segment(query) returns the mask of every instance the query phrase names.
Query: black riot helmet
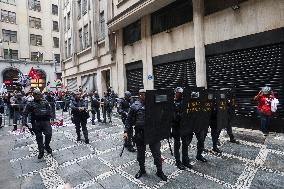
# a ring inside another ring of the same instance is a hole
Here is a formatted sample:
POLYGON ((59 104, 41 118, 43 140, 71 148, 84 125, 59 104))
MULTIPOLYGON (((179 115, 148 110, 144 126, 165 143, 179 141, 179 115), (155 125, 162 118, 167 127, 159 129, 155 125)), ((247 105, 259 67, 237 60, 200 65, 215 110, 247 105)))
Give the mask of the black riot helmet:
POLYGON ((128 98, 129 98, 133 95, 128 91, 125 92, 125 97, 128 98))

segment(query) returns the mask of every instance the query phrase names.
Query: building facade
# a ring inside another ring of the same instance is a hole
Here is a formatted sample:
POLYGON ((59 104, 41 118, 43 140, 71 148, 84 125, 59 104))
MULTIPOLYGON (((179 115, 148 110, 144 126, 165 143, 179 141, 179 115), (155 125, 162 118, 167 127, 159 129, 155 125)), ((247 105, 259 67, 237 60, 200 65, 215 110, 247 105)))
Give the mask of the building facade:
POLYGON ((114 79, 116 72, 116 63, 113 58, 113 51, 110 39, 111 39, 113 35, 108 33, 106 22, 110 16, 107 7, 107 0, 81 0, 75 1, 65 0, 59 2, 60 10, 60 20, 61 46, 60 46, 62 54, 62 74, 63 80, 69 91, 76 91, 80 85, 85 90, 89 92, 97 90, 101 96, 107 88, 114 85, 115 79, 114 79))
POLYGON ((39 0, 0 0, 0 7, 1 11, 0 24, 0 83, 4 82, 7 86, 8 90, 14 90, 13 81, 17 80, 18 73, 27 74, 32 67, 36 70, 41 79, 32 81, 32 87, 38 87, 43 89, 48 81, 53 84, 53 80, 61 77, 60 55, 59 42, 59 28, 58 5, 58 0, 51 0, 47 1, 39 0))
MULTIPOLYGON (((116 75, 114 87, 121 97, 126 89, 136 94, 140 88, 155 89, 196 86, 217 89, 229 87, 236 89, 238 125, 246 125, 246 127, 257 127, 257 115, 255 109, 256 103, 251 100, 263 86, 267 85, 272 87, 280 100, 280 104, 284 104, 284 1, 279 0, 148 0, 113 0, 108 3, 108 8, 111 12, 111 17, 108 21, 109 33, 115 33, 115 49, 116 75)), ((279 109, 272 120, 273 128, 280 128, 284 118, 284 107, 279 105, 279 109)))
MULTIPOLYGON (((61 49, 63 61, 62 65, 64 82, 68 89, 75 91, 81 86, 88 91, 97 90, 101 96, 110 85, 121 98, 127 89, 136 95, 140 88, 151 89, 173 89, 178 86, 185 87, 196 86, 217 89, 230 87, 236 89, 237 101, 237 107, 236 112, 239 117, 237 124, 241 125, 246 123, 248 128, 256 126, 257 115, 255 111, 255 103, 251 100, 263 86, 267 85, 272 87, 280 100, 280 104, 284 104, 284 62, 284 1, 280 0, 131 0, 79 0, 73 1, 63 0, 60 5, 60 13, 61 49)), ((280 127, 284 117, 284 109, 281 105, 272 122, 275 127, 280 127)))

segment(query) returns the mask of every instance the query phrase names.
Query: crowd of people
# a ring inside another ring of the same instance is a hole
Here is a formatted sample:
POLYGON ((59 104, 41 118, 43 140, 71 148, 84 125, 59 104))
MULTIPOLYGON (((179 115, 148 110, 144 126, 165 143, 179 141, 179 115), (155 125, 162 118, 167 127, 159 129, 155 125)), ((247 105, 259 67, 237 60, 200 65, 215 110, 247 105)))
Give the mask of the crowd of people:
MULTIPOLYGON (((25 94, 21 91, 17 90, 12 93, 4 93, 0 98, 0 126, 3 126, 2 121, 2 116, 5 112, 13 122, 13 131, 18 130, 18 125, 29 128, 32 133, 35 134, 39 152, 38 159, 44 158, 44 149, 48 154, 52 154, 52 150, 49 145, 52 138, 52 128, 49 121, 56 119, 56 109, 61 109, 66 112, 70 111, 72 123, 75 125, 75 131, 77 135, 77 141, 81 141, 81 129, 86 144, 90 143, 88 135, 87 121, 91 113, 91 122, 94 126, 96 121, 106 123, 107 119, 109 123, 112 123, 112 112, 115 105, 125 127, 123 138, 124 138, 124 146, 131 152, 137 152, 137 159, 140 168, 138 172, 134 177, 138 179, 146 173, 145 166, 145 154, 146 148, 144 130, 146 122, 145 115, 146 108, 145 103, 145 99, 146 89, 139 90, 139 95, 138 99, 134 99, 129 91, 125 92, 124 98, 119 99, 111 87, 105 92, 101 99, 97 91, 89 93, 84 92, 80 86, 77 93, 69 92, 56 92, 46 91, 42 93, 38 88, 25 94), (46 136, 43 144, 43 134, 46 136), (31 123, 32 127, 28 127, 28 123, 31 123)), ((232 99, 227 98, 226 105, 228 108, 228 115, 225 121, 224 127, 219 127, 217 121, 217 107, 213 98, 212 112, 208 126, 193 130, 186 135, 182 135, 181 124, 181 117, 183 113, 183 96, 184 91, 181 87, 177 87, 174 92, 174 114, 172 122, 171 135, 174 140, 174 154, 177 168, 183 170, 186 168, 192 168, 188 154, 189 147, 194 134, 197 139, 197 152, 196 159, 202 162, 208 162, 202 155, 204 148, 204 142, 210 125, 214 153, 222 153, 218 146, 220 146, 219 137, 221 130, 225 127, 230 139, 230 143, 240 144, 233 136, 231 123, 234 112, 234 104, 232 99), (180 157, 180 146, 182 149, 182 157, 180 157)), ((261 130, 267 136, 269 120, 274 110, 270 107, 277 106, 273 92, 270 87, 264 87, 253 99, 259 102, 257 107, 261 120, 261 130)), ((149 144, 157 170, 157 174, 163 181, 167 181, 167 176, 162 172, 161 145, 161 141, 149 144)))

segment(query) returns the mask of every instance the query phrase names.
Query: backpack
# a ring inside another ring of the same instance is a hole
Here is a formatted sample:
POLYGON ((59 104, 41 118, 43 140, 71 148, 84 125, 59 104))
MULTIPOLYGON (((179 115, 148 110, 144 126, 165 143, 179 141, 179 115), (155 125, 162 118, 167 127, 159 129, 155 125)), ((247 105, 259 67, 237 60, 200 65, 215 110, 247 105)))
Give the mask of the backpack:
POLYGON ((34 115, 39 117, 50 116, 51 112, 50 113, 50 108, 48 103, 41 102, 39 103, 34 103, 34 115))

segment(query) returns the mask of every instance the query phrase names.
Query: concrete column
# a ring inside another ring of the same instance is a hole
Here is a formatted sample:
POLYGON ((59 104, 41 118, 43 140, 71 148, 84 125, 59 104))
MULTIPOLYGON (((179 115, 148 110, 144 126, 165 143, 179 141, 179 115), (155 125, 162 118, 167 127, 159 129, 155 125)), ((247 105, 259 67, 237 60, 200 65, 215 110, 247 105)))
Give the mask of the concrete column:
POLYGON ((204 0, 192 0, 193 6, 193 13, 194 33, 195 52, 196 72, 196 83, 197 87, 206 87, 207 89, 206 70, 205 47, 204 42, 204 0))
POLYGON ((92 40, 91 44, 92 48, 92 55, 95 59, 98 55, 98 43, 97 45, 98 37, 98 31, 99 23, 98 25, 99 19, 98 20, 99 10, 99 4, 97 0, 92 0, 91 12, 92 16, 92 21, 91 25, 92 29, 91 28, 92 34, 92 40))
POLYGON ((117 39, 116 58, 117 76, 117 91, 119 96, 123 96, 124 92, 125 90, 126 92, 127 81, 125 68, 124 61, 124 53, 123 36, 123 29, 121 29, 117 31, 117 39))
POLYGON ((154 87, 153 69, 152 60, 152 50, 151 31, 151 16, 149 15, 145 15, 141 20, 141 33, 142 47, 141 51, 142 51, 143 73, 143 78, 144 88, 147 89, 153 89, 154 87), (150 74, 152 77, 153 78, 149 80, 148 77, 150 74))

